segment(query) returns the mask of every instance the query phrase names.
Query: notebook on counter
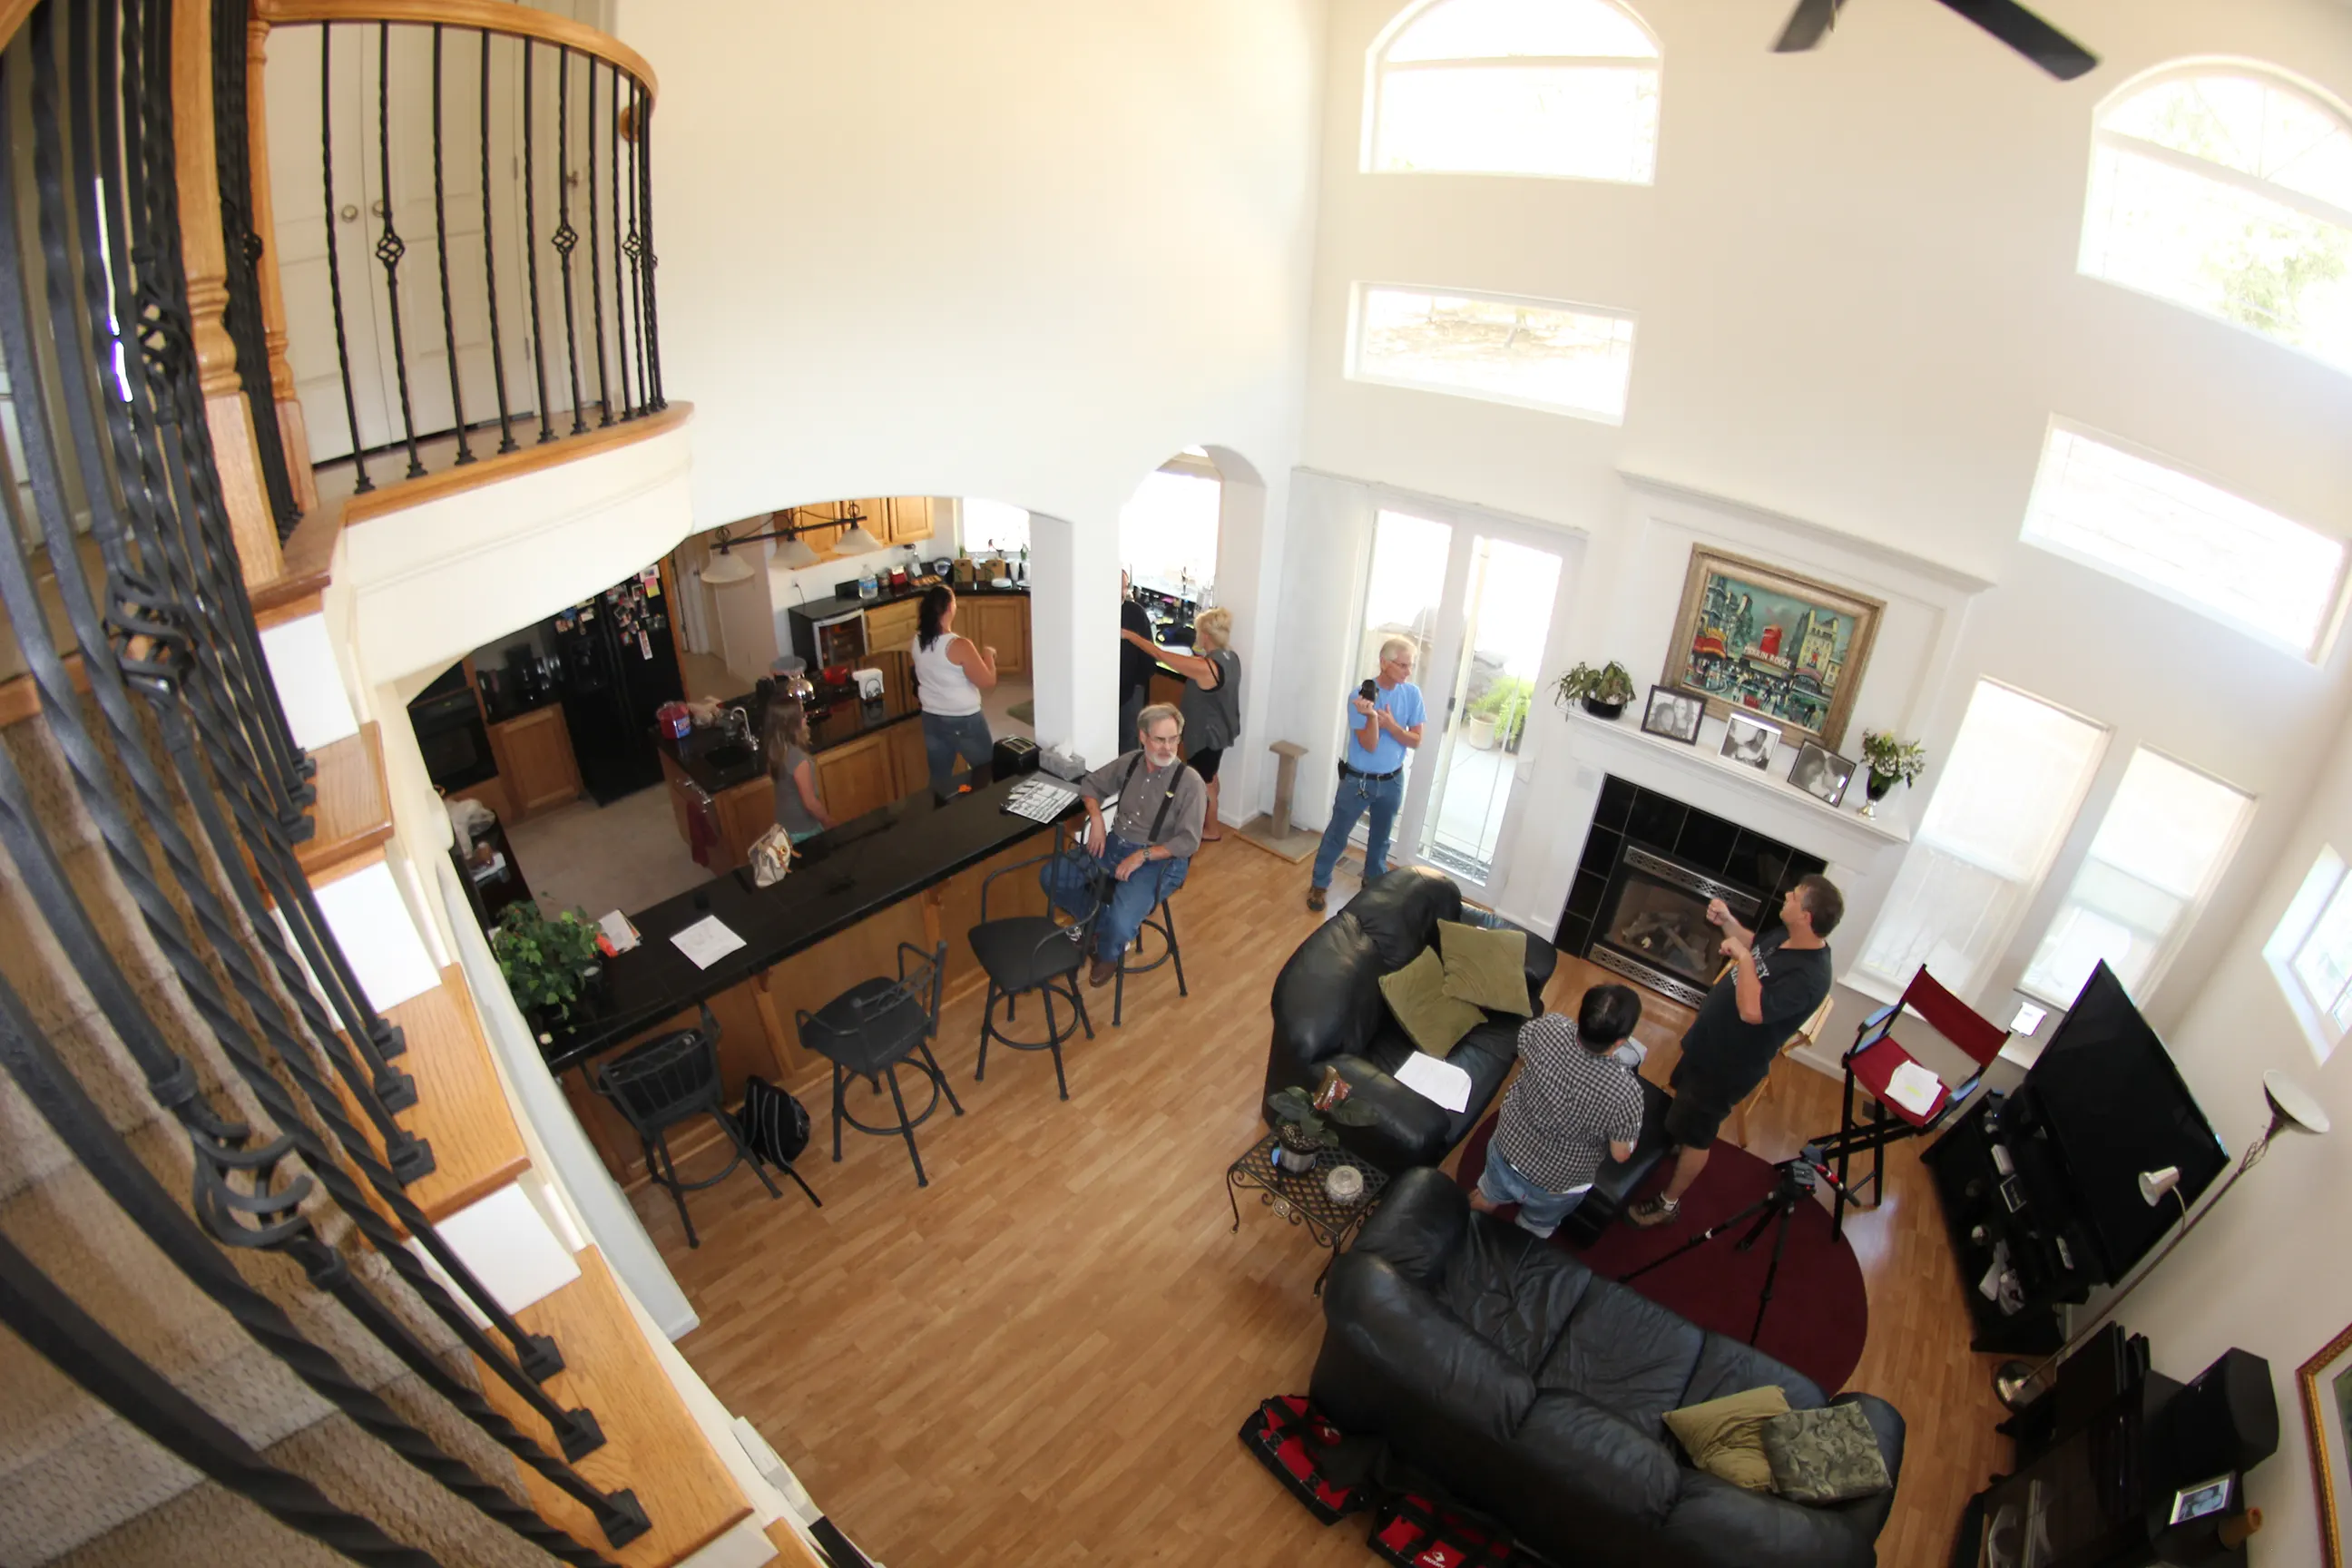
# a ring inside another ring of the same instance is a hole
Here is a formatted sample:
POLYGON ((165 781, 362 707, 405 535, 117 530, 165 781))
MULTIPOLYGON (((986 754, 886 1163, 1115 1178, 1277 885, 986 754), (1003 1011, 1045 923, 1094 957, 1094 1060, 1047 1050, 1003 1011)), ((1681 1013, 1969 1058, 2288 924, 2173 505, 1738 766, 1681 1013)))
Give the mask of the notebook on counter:
POLYGON ((1043 823, 1054 823, 1078 796, 1078 792, 1049 777, 1033 776, 1013 788, 1001 810, 1043 823))

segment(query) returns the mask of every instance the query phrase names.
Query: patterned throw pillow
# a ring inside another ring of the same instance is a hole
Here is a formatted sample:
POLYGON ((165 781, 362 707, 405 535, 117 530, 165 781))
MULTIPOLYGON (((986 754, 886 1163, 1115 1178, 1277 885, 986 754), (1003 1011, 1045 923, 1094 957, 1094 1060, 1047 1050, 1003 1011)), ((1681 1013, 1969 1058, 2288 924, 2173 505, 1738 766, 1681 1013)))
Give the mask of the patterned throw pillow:
POLYGON ((1762 1445, 1761 1429, 1768 1420, 1787 1414, 1790 1408, 1783 1389, 1769 1384, 1665 1413, 1664 1421, 1697 1468, 1742 1488, 1757 1491, 1770 1491, 1775 1481, 1762 1445))
POLYGON ((1794 1412, 1765 1421, 1761 1437, 1777 1493, 1791 1500, 1816 1505, 1848 1501, 1888 1489, 1892 1483, 1875 1435, 1858 1405, 1843 1405, 1794 1412))

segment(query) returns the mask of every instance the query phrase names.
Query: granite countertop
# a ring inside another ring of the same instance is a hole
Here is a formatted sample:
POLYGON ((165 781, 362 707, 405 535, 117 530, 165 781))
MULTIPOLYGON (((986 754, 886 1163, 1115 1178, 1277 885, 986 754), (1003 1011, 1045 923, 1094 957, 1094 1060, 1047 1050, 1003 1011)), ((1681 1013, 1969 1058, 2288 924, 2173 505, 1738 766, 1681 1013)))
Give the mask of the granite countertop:
MULTIPOLYGON (((884 696, 877 701, 860 701, 852 686, 832 693, 821 688, 811 713, 812 752, 820 753, 848 743, 884 728, 919 717, 909 655, 887 651, 870 656, 859 668, 879 668, 884 677, 884 696)), ((723 727, 697 728, 679 740, 656 731, 656 744, 700 788, 712 795, 757 781, 765 773, 765 756, 758 745, 730 740, 723 727)), ((751 720, 755 738, 764 731, 764 716, 752 693, 744 693, 721 700, 722 712, 740 706, 751 720)))
POLYGON ((740 868, 630 916, 641 937, 639 946, 605 961, 605 995, 578 1024, 539 1047, 551 1072, 582 1065, 667 1018, 1050 826, 1001 809, 1020 778, 997 781, 940 805, 924 790, 807 839, 789 877, 765 889, 754 888, 749 868, 740 868), (714 914, 746 944, 701 970, 669 940, 675 933, 714 914))

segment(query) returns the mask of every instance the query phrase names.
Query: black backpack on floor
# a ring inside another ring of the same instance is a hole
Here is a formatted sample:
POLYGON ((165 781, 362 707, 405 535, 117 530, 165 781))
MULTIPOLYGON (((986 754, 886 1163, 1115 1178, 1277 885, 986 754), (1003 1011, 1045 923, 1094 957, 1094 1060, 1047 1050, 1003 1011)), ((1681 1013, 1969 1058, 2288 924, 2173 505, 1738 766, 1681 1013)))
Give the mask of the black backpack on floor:
POLYGON ((789 1168, 810 1142, 812 1124, 808 1110, 796 1098, 756 1076, 746 1079, 741 1118, 745 1140, 758 1158, 779 1168, 789 1168))

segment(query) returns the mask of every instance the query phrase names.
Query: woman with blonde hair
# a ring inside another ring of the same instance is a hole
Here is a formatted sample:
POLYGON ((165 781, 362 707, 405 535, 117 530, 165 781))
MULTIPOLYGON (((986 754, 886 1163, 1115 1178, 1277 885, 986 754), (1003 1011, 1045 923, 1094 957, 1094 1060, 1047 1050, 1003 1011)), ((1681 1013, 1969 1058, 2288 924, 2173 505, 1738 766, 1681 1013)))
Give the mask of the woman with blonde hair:
POLYGON ((772 703, 766 720, 763 745, 768 770, 774 782, 774 820, 795 844, 837 824, 824 805, 816 785, 812 754, 812 742, 804 710, 798 701, 782 700, 772 703))
POLYGON ((1218 829, 1219 774, 1223 752, 1239 737, 1241 663, 1230 647, 1232 611, 1220 606, 1199 613, 1194 624, 1194 649, 1189 652, 1159 645, 1131 631, 1122 630, 1121 637, 1143 649, 1187 681, 1178 705, 1183 722, 1186 761, 1208 786, 1203 842, 1215 842, 1223 837, 1218 829))

